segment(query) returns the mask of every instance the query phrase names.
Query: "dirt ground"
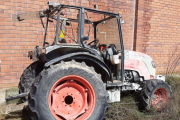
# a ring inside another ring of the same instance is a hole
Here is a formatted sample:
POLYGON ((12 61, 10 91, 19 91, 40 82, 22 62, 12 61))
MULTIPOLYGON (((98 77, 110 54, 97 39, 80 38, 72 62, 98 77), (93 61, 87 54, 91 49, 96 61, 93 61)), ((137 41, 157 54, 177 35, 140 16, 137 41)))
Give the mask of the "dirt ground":
MULTIPOLYGON (((134 92, 122 93, 122 98, 120 103, 117 103, 109 104, 109 108, 107 112, 106 113, 107 119, 105 120, 145 120, 143 119, 150 120, 156 120, 154 119, 163 120, 180 120, 180 78, 168 78, 167 81, 171 86, 173 91, 173 94, 171 98, 168 103, 167 107, 161 112, 155 112, 154 110, 146 111, 140 110, 139 107, 141 103, 139 103, 139 94, 138 92, 134 92)), ((0 115, 0 120, 29 120, 28 112, 25 110, 17 112, 6 115, 0 115)), ((19 102, 19 99, 9 102, 7 102, 6 105, 17 103, 19 102)), ((18 91, 18 89, 17 88, 13 88, 13 91, 18 91)), ((2 105, 1 108, 3 107, 2 105)))

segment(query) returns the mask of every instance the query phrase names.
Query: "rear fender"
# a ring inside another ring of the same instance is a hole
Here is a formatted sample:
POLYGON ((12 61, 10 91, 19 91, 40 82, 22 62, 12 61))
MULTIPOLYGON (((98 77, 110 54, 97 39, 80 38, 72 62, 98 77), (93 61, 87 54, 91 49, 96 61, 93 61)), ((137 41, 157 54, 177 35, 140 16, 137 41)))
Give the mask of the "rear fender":
POLYGON ((89 66, 93 66, 96 72, 101 74, 102 76, 102 78, 104 82, 112 80, 112 78, 111 73, 109 69, 103 61, 98 57, 94 55, 89 53, 90 52, 74 52, 76 53, 71 53, 58 57, 55 58, 51 60, 45 64, 45 67, 49 67, 50 65, 55 64, 63 60, 66 61, 68 61, 74 59, 78 62, 83 62, 83 61, 89 66))

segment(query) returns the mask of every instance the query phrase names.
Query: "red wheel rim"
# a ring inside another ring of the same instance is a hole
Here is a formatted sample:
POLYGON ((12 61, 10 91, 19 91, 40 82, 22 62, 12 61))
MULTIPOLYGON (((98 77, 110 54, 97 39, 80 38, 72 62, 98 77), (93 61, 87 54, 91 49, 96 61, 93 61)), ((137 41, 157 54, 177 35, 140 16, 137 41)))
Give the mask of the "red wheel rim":
POLYGON ((168 96, 167 92, 164 88, 160 88, 156 90, 152 96, 152 100, 151 101, 153 108, 154 108, 158 111, 162 110, 166 105, 166 104, 168 100, 168 96))
POLYGON ((49 96, 49 106, 52 113, 54 117, 58 120, 62 120, 66 119, 67 120, 75 120, 73 119, 79 120, 83 120, 88 119, 94 110, 96 101, 95 94, 94 90, 90 83, 85 79, 79 76, 73 75, 68 75, 58 80, 53 86, 50 91, 49 96))

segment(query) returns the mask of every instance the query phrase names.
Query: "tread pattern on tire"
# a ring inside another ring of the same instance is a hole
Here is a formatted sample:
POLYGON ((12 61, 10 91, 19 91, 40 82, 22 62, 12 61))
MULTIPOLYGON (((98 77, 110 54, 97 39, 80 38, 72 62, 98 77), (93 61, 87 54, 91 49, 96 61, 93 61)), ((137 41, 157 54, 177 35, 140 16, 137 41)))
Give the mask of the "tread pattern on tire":
MULTIPOLYGON (((52 65, 48 68, 43 70, 39 75, 40 76, 37 76, 35 81, 32 86, 30 92, 28 96, 28 102, 30 114, 32 120, 39 120, 42 118, 39 118, 36 106, 36 101, 37 101, 35 97, 37 92, 37 90, 42 81, 43 78, 47 77, 48 74, 51 74, 51 71, 58 70, 55 68, 61 68, 63 70, 69 70, 67 71, 72 72, 73 69, 71 68, 76 68, 83 69, 93 74, 93 76, 88 75, 90 76, 87 77, 99 77, 97 78, 101 79, 101 75, 96 73, 93 67, 90 67, 85 64, 85 62, 80 63, 73 60, 72 61, 66 62, 62 61, 58 64, 52 65)), ((106 118, 105 113, 108 106, 107 101, 105 98, 102 102, 104 102, 105 106, 105 109, 101 112, 102 116, 100 120, 104 120, 106 118)), ((98 82, 103 85, 98 87, 103 87, 104 91, 105 89, 102 81, 98 80, 95 82, 98 82)), ((102 95, 106 96, 105 92, 103 93, 99 93, 102 95)), ((63 72, 62 74, 64 74, 63 72)))
MULTIPOLYGON (((38 63, 41 63, 38 61, 36 61, 34 62, 27 67, 23 72, 23 73, 20 78, 20 81, 18 86, 19 90, 19 94, 24 93, 28 93, 30 90, 30 88, 33 82, 34 82, 37 75, 38 74, 39 74, 42 69, 42 67, 40 67, 39 68, 38 63)), ((22 102, 26 102, 27 101, 27 97, 23 97, 22 99, 21 97, 22 102)))
POLYGON ((162 85, 167 87, 168 90, 169 88, 170 94, 169 92, 168 97, 170 97, 172 93, 171 86, 170 86, 165 82, 161 80, 150 80, 148 81, 147 81, 143 88, 141 92, 141 100, 143 108, 146 108, 144 109, 149 110, 150 109, 152 105, 151 104, 151 96, 153 93, 153 91, 157 85, 162 85))

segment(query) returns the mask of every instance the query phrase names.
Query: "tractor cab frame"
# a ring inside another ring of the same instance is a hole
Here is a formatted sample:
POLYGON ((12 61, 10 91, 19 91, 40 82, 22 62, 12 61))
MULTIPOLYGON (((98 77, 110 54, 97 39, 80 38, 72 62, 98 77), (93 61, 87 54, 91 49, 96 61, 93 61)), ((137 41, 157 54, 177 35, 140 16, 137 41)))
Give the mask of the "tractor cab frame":
MULTIPOLYGON (((100 65, 108 75, 104 81, 113 81, 113 77, 111 73, 111 71, 105 63, 101 56, 98 54, 96 50, 93 49, 88 45, 83 42, 89 40, 89 36, 85 36, 84 32, 84 28, 85 24, 89 24, 93 25, 94 33, 94 40, 98 39, 96 34, 97 25, 105 21, 115 18, 117 19, 118 28, 119 32, 119 41, 121 49, 115 54, 121 53, 121 70, 120 74, 121 78, 121 84, 115 85, 119 86, 123 86, 124 80, 124 46, 122 30, 121 25, 121 15, 119 14, 97 10, 92 9, 80 6, 67 5, 53 2, 48 2, 49 6, 49 9, 40 14, 40 16, 45 17, 47 17, 47 19, 44 37, 43 45, 43 49, 45 49, 45 54, 46 54, 50 53, 56 49, 60 49, 65 47, 71 49, 72 47, 77 48, 84 49, 83 52, 74 53, 74 52, 67 54, 64 56, 57 57, 45 63, 45 67, 48 67, 53 64, 57 62, 66 58, 75 56, 80 55, 82 55, 81 59, 85 56, 89 56, 93 58, 93 61, 97 61, 95 62, 100 65), (60 44, 58 43, 59 39, 63 38, 59 38, 59 29, 61 34, 63 30, 64 31, 65 31, 65 27, 63 26, 66 26, 67 22, 74 22, 78 23, 78 38, 76 42, 77 45, 65 44, 60 44), (48 44, 50 43, 46 42, 46 38, 48 27, 48 23, 50 22, 49 18, 51 18, 57 21, 55 38, 52 46, 48 44), (68 18, 60 17, 61 13, 62 14, 61 10, 65 9, 68 8, 78 10, 78 14, 77 19, 68 18), (90 12, 95 13, 102 14, 105 16, 109 16, 97 21, 91 21, 87 19, 85 19, 86 12, 90 12), (54 13, 57 12, 57 17, 52 14, 54 13), (61 23, 61 25, 58 24, 61 23)), ((35 57, 40 56, 41 52, 39 52, 40 54, 35 56, 35 57)), ((38 50, 35 50, 36 54, 37 53, 36 51, 38 50)))

